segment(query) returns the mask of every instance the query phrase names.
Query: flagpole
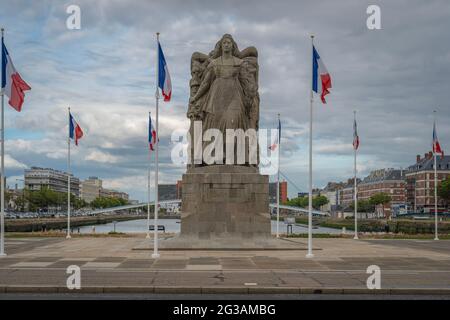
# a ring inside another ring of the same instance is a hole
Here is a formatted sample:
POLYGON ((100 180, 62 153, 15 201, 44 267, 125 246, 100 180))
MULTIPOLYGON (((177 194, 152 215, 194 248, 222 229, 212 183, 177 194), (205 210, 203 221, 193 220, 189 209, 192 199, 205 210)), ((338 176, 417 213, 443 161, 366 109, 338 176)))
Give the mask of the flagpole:
POLYGON ((155 152, 155 196, 154 219, 154 251, 151 258, 158 258, 161 256, 158 252, 158 210, 159 212, 158 204, 158 200, 159 196, 158 191, 158 175, 159 171, 158 164, 159 134, 159 125, 158 120, 159 122, 158 114, 159 108, 158 103, 159 105, 159 64, 159 32, 156 33, 157 43, 156 68, 156 90, 155 94, 156 110, 156 123, 155 128, 156 132, 155 147, 156 145, 155 152))
MULTIPOLYGON (((437 178, 437 171, 436 150, 436 141, 433 141, 433 145, 434 165, 434 185, 435 215, 435 236, 434 240, 439 240, 438 233, 438 220, 437 205, 438 201, 437 196, 437 183, 438 179, 437 178)), ((434 130, 436 134, 436 111, 433 111, 434 119, 434 130)))
MULTIPOLYGON (((281 139, 279 129, 279 125, 278 128, 278 133, 277 131, 278 137, 278 151, 277 180, 277 218, 276 233, 276 237, 279 238, 279 229, 280 209, 280 163, 281 149, 280 151, 281 145, 281 139)), ((280 115, 278 112, 278 123, 280 123, 280 115)))
MULTIPOLYGON (((4 176, 4 130, 5 132, 4 123, 4 90, 2 87, 1 92, 1 174, 1 180, 0 184, 1 190, 0 202, 1 200, 0 217, 1 228, 0 233, 1 233, 0 238, 0 256, 6 256, 5 250, 5 246, 4 242, 5 242, 4 236, 5 230, 5 225, 4 227, 5 222, 4 215, 5 215, 4 208, 4 203, 5 199, 4 194, 5 185, 4 176)), ((4 29, 5 28, 1 28, 2 45, 3 45, 4 29)), ((2 62, 4 58, 3 56, 3 49, 2 47, 2 62)))
POLYGON ((68 200, 67 213, 67 234, 66 239, 70 239, 71 238, 70 231, 70 182, 71 184, 70 173, 71 169, 70 164, 70 123, 71 120, 70 115, 70 107, 68 107, 68 116, 69 122, 68 139, 67 141, 68 145, 68 160, 67 164, 68 176, 68 186, 67 190, 68 190, 67 196, 68 200))
MULTIPOLYGON (((310 125, 309 148, 309 195, 308 218, 308 252, 305 258, 313 258, 314 256, 312 252, 312 145, 313 123, 313 91, 311 85, 310 90, 310 125)), ((314 58, 313 47, 314 49, 314 35, 311 35, 311 42, 312 62, 314 58)), ((311 67, 311 81, 313 81, 313 72, 311 67)))
MULTIPOLYGON (((356 167, 357 161, 357 148, 354 147, 354 220, 355 224, 354 237, 355 240, 358 240, 357 217, 358 208, 357 203, 357 165, 356 167)), ((354 123, 356 126, 356 111, 354 111, 354 123)))
MULTIPOLYGON (((149 239, 150 237, 149 227, 150 225, 150 198, 151 190, 150 192, 151 187, 151 183, 150 178, 151 180, 151 154, 150 147, 148 144, 148 196, 147 215, 147 233, 146 238, 149 239)), ((152 133, 151 132, 151 128, 150 124, 151 120, 151 112, 149 112, 149 138, 152 133)))

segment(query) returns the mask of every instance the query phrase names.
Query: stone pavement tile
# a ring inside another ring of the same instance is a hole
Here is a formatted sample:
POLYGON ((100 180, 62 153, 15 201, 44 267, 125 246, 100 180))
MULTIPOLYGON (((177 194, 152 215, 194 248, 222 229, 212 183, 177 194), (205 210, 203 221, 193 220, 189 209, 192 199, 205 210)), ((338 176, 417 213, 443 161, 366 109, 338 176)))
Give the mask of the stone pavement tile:
POLYGON ((3 285, 64 285, 65 287, 67 276, 65 270, 61 270, 61 272, 55 272, 55 270, 37 269, 12 269, 7 275, 3 277, 3 273, 1 273, 0 282, 3 285))
POLYGON ((145 269, 150 268, 153 264, 155 260, 153 259, 127 259, 118 266, 118 268, 124 268, 135 269, 133 268, 140 269, 145 269))
POLYGON ((67 261, 75 260, 87 262, 96 260, 94 259, 96 258, 92 258, 78 257, 71 257, 69 258, 64 258, 60 259, 60 261, 64 261, 69 260, 67 261))
POLYGON ((187 264, 187 260, 178 259, 162 260, 163 259, 155 261, 151 267, 153 269, 183 269, 185 268, 187 264))
POLYGON ((224 258, 220 258, 220 264, 222 265, 223 269, 256 269, 258 268, 253 262, 250 258, 246 257, 238 258, 226 257, 224 258))
POLYGON ((114 268, 120 265, 120 262, 102 262, 90 261, 92 262, 88 262, 81 266, 83 268, 114 268))
POLYGON ((220 264, 212 265, 200 264, 192 265, 188 264, 185 269, 188 270, 197 270, 202 271, 202 270, 206 271, 211 270, 209 271, 216 270, 222 270, 222 266, 220 264))
POLYGON ((67 269, 68 266, 75 265, 80 267, 87 263, 86 262, 85 260, 75 260, 77 259, 69 260, 65 259, 63 260, 59 260, 47 266, 49 268, 62 268, 67 269))
POLYGON ((261 256, 257 256, 252 258, 251 259, 256 266, 261 269, 287 269, 290 267, 289 266, 285 261, 275 257, 261 256))
POLYGON ((112 271, 109 269, 104 269, 104 271, 88 270, 82 272, 81 285, 84 286, 149 286, 153 286, 154 278, 156 273, 150 272, 135 272, 131 271, 121 272, 112 271))
POLYGON ((37 257, 33 258, 30 260, 28 261, 37 262, 54 262, 62 258, 63 257, 47 257, 43 256, 45 257, 37 257))
POLYGON ((305 259, 301 260, 288 260, 284 259, 283 261, 288 265, 290 269, 311 270, 329 270, 329 268, 324 265, 321 264, 320 261, 306 260, 305 259))
POLYGON ((96 262, 122 262, 127 258, 125 257, 99 257, 94 260, 96 262))
POLYGON ((366 287, 366 279, 362 281, 356 277, 344 272, 309 272, 304 274, 316 281, 320 284, 325 287, 337 287, 341 288, 348 287, 366 287))
POLYGON ((222 283, 221 277, 219 277, 220 271, 215 272, 213 271, 199 271, 197 272, 189 271, 187 272, 159 272, 155 275, 154 280, 152 284, 155 286, 194 286, 198 287, 216 285, 222 283))
POLYGON ((6 267, 10 265, 18 263, 24 260, 20 258, 16 258, 2 257, 4 258, 0 258, 0 267, 6 267))
POLYGON ((341 261, 331 260, 327 261, 322 259, 319 263, 320 265, 325 266, 328 270, 332 271, 333 270, 366 270, 369 265, 372 265, 370 264, 365 264, 364 262, 356 263, 352 263, 348 261, 341 261))
POLYGON ((219 264, 219 260, 218 258, 210 257, 190 257, 188 263, 190 265, 202 265, 202 264, 206 265, 210 265, 219 264))
POLYGON ((255 283, 261 286, 277 286, 283 283, 273 272, 267 271, 263 272, 249 271, 241 271, 237 272, 223 270, 222 275, 223 274, 223 284, 233 286, 241 286, 246 284, 244 283, 255 283))
POLYGON ((275 274, 281 281, 280 287, 281 286, 304 287, 321 287, 321 284, 309 276, 302 272, 291 272, 287 273, 279 272, 275 272, 275 274))
POLYGON ((12 265, 9 267, 16 268, 44 268, 52 264, 52 262, 33 262, 23 261, 25 262, 20 262, 12 265))

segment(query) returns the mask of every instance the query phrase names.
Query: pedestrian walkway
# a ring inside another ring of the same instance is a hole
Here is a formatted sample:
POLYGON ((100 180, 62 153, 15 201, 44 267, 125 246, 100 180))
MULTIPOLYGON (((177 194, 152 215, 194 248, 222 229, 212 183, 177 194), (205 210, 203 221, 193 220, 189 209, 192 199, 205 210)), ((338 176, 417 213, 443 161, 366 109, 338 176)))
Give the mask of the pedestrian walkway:
MULTIPOLYGON (((80 266, 82 290, 86 292, 114 292, 199 293, 250 293, 279 292, 283 293, 344 292, 354 293, 367 291, 367 266, 376 265, 381 269, 382 293, 409 290, 432 290, 447 293, 450 288, 450 240, 441 242, 405 240, 371 240, 357 241, 350 239, 316 239, 314 244, 323 250, 316 250, 314 259, 306 259, 304 250, 269 250, 265 251, 237 250, 214 251, 180 250, 161 251, 161 258, 157 260, 151 259, 151 250, 132 250, 143 241, 139 238, 73 238, 69 240, 61 238, 29 238, 25 239, 8 239, 6 245, 8 256, 0 259, 0 292, 51 292, 66 291, 67 267, 73 265, 80 266)), ((296 239, 301 244, 304 239, 296 239)))

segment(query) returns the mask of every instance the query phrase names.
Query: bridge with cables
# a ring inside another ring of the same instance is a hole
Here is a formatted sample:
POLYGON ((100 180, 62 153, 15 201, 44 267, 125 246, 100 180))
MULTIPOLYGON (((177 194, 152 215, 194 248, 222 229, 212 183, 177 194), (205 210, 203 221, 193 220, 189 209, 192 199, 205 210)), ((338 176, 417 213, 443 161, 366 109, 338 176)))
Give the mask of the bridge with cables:
MULTIPOLYGON (((154 200, 149 203, 145 202, 145 203, 132 204, 128 205, 99 209, 87 212, 92 215, 109 213, 146 207, 150 204, 150 205, 154 205, 154 200)), ((291 211, 297 215, 308 214, 308 209, 292 206, 284 205, 280 205, 280 209, 288 210, 291 211)), ((179 199, 175 200, 171 200, 159 201, 160 205, 180 204, 182 200, 179 199)), ((315 216, 328 216, 329 213, 316 210, 313 210, 312 213, 315 216)), ((270 208, 275 208, 278 206, 272 203, 269 204, 270 208)))
MULTIPOLYGON (((136 204, 132 204, 107 208, 98 209, 88 212, 92 215, 101 214, 105 214, 107 213, 134 209, 146 207, 149 205, 154 205, 154 201, 149 202, 145 202, 136 204)), ((280 205, 280 209, 287 210, 292 212, 296 215, 308 214, 308 209, 294 206, 284 205, 280 205)), ((175 199, 173 200, 160 200, 159 202, 160 206, 175 204, 181 204, 181 199, 175 199)), ((299 191, 301 190, 293 181, 289 179, 287 175, 280 170, 279 172, 282 177, 286 179, 289 184, 299 191)), ((329 213, 318 210, 312 210, 312 216, 329 216, 329 213)), ((275 208, 277 207, 276 203, 269 204, 270 208, 275 208)))

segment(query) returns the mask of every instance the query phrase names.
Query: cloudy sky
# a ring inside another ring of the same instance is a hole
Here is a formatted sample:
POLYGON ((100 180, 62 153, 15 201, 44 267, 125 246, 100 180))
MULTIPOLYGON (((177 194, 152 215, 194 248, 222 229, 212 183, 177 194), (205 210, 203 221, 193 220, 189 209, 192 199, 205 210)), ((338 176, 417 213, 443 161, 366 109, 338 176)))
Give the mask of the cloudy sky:
POLYGON ((161 41, 172 78, 173 98, 171 103, 160 103, 161 148, 161 182, 174 183, 186 169, 170 162, 170 134, 177 129, 187 129, 189 124, 185 116, 189 97, 190 57, 194 51, 209 52, 223 33, 232 33, 240 48, 255 46, 259 50, 261 111, 261 127, 275 128, 276 113, 281 113, 283 128, 281 169, 293 183, 289 185, 289 196, 307 190, 309 100, 311 57, 309 34, 314 32, 318 51, 332 76, 333 88, 326 105, 316 102, 314 113, 314 186, 322 188, 327 182, 347 179, 353 172, 352 136, 353 110, 357 110, 361 143, 358 168, 362 177, 372 170, 387 167, 405 167, 414 163, 415 155, 427 152, 431 146, 433 110, 438 110, 438 133, 444 150, 450 149, 450 6, 449 0, 343 1, 241 1, 129 1, 125 0, 75 1, 14 1, 0 0, 0 23, 6 30, 5 41, 16 67, 31 87, 21 114, 6 106, 6 173, 10 187, 23 177, 24 167, 39 166, 67 170, 67 109, 68 105, 86 133, 78 148, 72 148, 72 166, 74 174, 83 179, 93 175, 102 178, 105 186, 129 192, 132 198, 142 200, 146 198, 147 141, 147 113, 155 110, 155 32, 161 32, 161 41), (366 9, 372 3, 381 7, 381 30, 368 30, 366 9), (66 29, 67 8, 72 3, 81 8, 81 30, 66 29))

